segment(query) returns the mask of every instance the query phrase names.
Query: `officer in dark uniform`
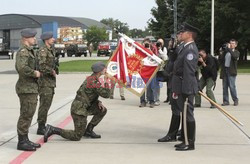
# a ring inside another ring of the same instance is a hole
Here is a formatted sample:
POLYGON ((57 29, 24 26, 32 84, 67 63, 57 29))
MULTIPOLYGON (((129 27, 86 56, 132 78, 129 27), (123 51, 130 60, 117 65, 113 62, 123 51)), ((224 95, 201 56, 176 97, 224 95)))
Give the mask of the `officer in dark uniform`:
MULTIPOLYGON (((181 117, 180 115, 180 111, 178 108, 177 101, 170 96, 170 101, 172 113, 172 116, 170 126, 167 135, 162 138, 158 139, 158 142, 167 142, 176 141, 176 139, 178 131, 180 124, 181 117)), ((180 50, 182 50, 183 46, 183 42, 181 37, 183 32, 182 30, 179 30, 177 34, 177 43, 178 41, 176 48, 172 48, 169 52, 169 61, 168 61, 166 70, 168 73, 169 80, 168 85, 169 90, 170 88, 170 95, 172 95, 172 81, 173 73, 174 63, 180 50)))
MULTIPOLYGON (((98 125, 103 118, 106 114, 107 110, 103 105, 101 101, 97 99, 100 97, 106 98, 110 98, 110 91, 109 84, 105 82, 103 87, 99 80, 98 80, 100 76, 104 75, 106 72, 105 64, 101 62, 96 62, 98 63, 93 64, 91 68, 92 68, 93 74, 86 79, 80 87, 77 92, 77 94, 71 106, 71 115, 73 119, 75 130, 67 130, 54 127, 50 125, 47 125, 44 136, 44 142, 47 142, 47 140, 51 135, 56 134, 61 136, 64 138, 74 141, 79 141, 83 135, 87 137, 94 138, 101 138, 101 136, 97 134, 93 131, 93 128, 98 125), (92 119, 86 129, 87 121, 87 116, 94 115, 92 119)), ((105 75, 104 80, 106 76, 105 75)))
POLYGON ((172 98, 175 99, 179 110, 182 112, 182 117, 184 136, 184 141, 180 144, 175 145, 177 151, 194 150, 195 148, 194 144, 195 142, 195 120, 193 112, 194 109, 193 104, 195 94, 198 92, 198 84, 197 79, 195 75, 197 69, 198 61, 199 54, 198 56, 198 50, 196 45, 194 41, 196 37, 198 32, 197 28, 185 22, 182 27, 182 34, 183 46, 181 50, 179 50, 178 57, 174 63, 172 83, 172 98))
POLYGON ((40 76, 40 72, 38 70, 37 65, 37 58, 32 47, 32 46, 36 44, 36 40, 35 35, 38 33, 32 29, 25 29, 21 31, 22 40, 21 41, 21 46, 16 55, 16 62, 15 66, 19 76, 18 80, 16 84, 16 92, 19 98, 20 102, 20 115, 17 124, 18 141, 17 148, 19 150, 30 151, 34 151, 38 148, 40 148, 40 144, 34 143, 29 140, 28 136, 29 128, 31 124, 33 116, 35 112, 37 104, 38 88, 38 84, 37 80, 40 76))

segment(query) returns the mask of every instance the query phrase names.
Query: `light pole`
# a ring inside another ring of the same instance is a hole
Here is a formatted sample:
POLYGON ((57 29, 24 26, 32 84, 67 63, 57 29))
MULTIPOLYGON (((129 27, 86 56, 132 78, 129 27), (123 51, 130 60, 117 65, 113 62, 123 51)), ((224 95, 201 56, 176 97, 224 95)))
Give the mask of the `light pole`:
POLYGON ((173 6, 174 12, 174 34, 176 38, 177 32, 177 0, 174 0, 173 6))
POLYGON ((166 6, 167 4, 167 9, 171 9, 169 10, 173 11, 174 19, 174 35, 176 38, 177 30, 177 0, 173 0, 173 7, 171 7, 167 2, 166 6))
POLYGON ((212 0, 212 3, 211 8, 212 8, 211 12, 212 10, 211 15, 211 48, 210 46, 211 50, 210 48, 210 53, 213 57, 214 55, 214 0, 212 0))

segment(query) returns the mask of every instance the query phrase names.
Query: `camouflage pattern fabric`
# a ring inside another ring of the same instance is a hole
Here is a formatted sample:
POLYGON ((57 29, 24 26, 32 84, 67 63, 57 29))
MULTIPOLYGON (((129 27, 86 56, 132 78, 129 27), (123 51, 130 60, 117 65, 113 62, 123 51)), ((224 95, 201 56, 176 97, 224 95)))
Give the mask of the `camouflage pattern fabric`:
POLYGON ((16 55, 16 62, 15 66, 19 76, 18 80, 16 84, 16 92, 17 94, 28 93, 38 93, 38 85, 36 76, 34 72, 36 68, 36 57, 34 53, 33 49, 25 45, 22 45, 20 49, 18 51, 16 55))
POLYGON ((32 119, 36 109, 37 104, 38 86, 37 79, 34 72, 37 66, 36 65, 36 57, 32 48, 25 45, 22 45, 18 51, 16 57, 16 62, 15 66, 19 76, 18 80, 16 84, 16 92, 18 95, 20 102, 20 114, 17 125, 17 130, 18 134, 23 135, 28 134, 28 130, 30 126, 32 119))
POLYGON ((28 93, 24 93, 26 94, 19 94, 20 106, 20 114, 17 125, 17 130, 18 134, 23 135, 28 134, 28 130, 31 124, 33 116, 35 112, 37 104, 37 95, 39 94, 28 93))
POLYGON ((64 138, 71 140, 76 141, 80 140, 83 135, 84 134, 87 123, 87 116, 92 115, 94 115, 90 123, 96 126, 103 118, 106 114, 107 110, 105 107, 105 110, 101 111, 98 106, 99 102, 98 97, 100 96, 105 98, 109 98, 110 94, 109 86, 106 82, 102 88, 101 84, 95 74, 90 75, 92 76, 87 77, 83 84, 82 84, 77 92, 76 98, 74 100, 71 106, 71 113, 74 123, 75 129, 73 130, 64 130, 63 128, 61 136, 64 138), (88 98, 86 99, 85 95, 86 96, 87 94, 88 98))
POLYGON ((52 73, 55 68, 55 51, 51 48, 50 48, 45 45, 39 49, 38 53, 39 69, 42 75, 41 76, 38 81, 39 87, 39 98, 40 96, 39 102, 39 106, 37 122, 40 124, 46 124, 48 112, 51 106, 54 94, 54 89, 56 86, 56 78, 52 73))

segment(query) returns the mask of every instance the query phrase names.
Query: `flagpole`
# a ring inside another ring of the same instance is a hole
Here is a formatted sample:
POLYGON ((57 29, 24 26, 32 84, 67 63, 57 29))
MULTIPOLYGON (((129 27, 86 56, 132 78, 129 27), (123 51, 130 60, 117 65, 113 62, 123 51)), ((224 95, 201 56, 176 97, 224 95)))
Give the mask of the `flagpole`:
POLYGON ((149 53, 137 45, 136 46, 135 41, 124 34, 121 33, 116 30, 116 32, 119 36, 123 37, 126 41, 130 43, 135 47, 144 53, 149 57, 156 61, 159 65, 160 64, 164 61, 162 60, 154 54, 154 55, 149 54, 149 53))
POLYGON ((211 12, 212 10, 211 15, 211 48, 210 53, 213 57, 214 55, 214 0, 212 0, 212 3, 211 8, 212 8, 211 12))

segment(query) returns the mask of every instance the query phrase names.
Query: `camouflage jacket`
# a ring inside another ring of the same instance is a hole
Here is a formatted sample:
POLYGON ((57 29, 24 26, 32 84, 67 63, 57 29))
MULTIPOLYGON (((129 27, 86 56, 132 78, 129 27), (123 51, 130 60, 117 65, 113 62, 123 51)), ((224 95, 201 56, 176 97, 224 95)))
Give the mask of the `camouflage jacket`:
POLYGON ((18 80, 16 84, 16 92, 17 94, 28 93, 38 93, 38 86, 37 79, 34 72, 36 68, 36 64, 37 60, 33 50, 32 48, 25 45, 22 45, 18 51, 16 55, 16 62, 15 66, 19 76, 18 80))
POLYGON ((53 48, 50 48, 45 45, 39 49, 38 53, 39 69, 41 73, 41 76, 38 81, 39 87, 45 87, 43 86, 50 87, 56 87, 56 79, 52 73, 52 72, 55 68, 55 52, 53 48))
POLYGON ((92 75, 86 78, 86 79, 80 87, 77 92, 77 94, 74 101, 73 102, 71 108, 71 112, 76 114, 78 115, 82 115, 87 116, 87 112, 88 108, 89 107, 94 103, 99 102, 98 98, 100 96, 104 98, 109 98, 110 96, 110 92, 109 85, 108 83, 104 83, 104 88, 102 85, 95 74, 92 74, 92 75))

